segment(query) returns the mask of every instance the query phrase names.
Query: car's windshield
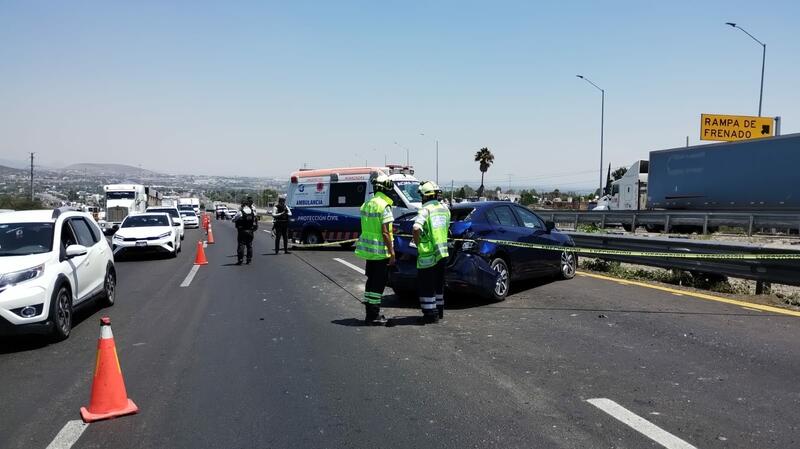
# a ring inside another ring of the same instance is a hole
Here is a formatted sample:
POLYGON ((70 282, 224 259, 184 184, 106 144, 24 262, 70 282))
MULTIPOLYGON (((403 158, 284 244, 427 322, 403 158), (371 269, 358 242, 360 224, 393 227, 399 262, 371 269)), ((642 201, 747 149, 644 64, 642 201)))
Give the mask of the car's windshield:
POLYGON ((395 185, 410 203, 417 203, 421 202, 421 197, 419 191, 419 181, 395 181, 395 185))
POLYGON ((107 192, 105 197, 109 200, 126 199, 134 199, 135 197, 135 192, 131 191, 128 191, 124 192, 107 192))
POLYGON ((168 217, 161 215, 138 215, 136 216, 130 216, 125 219, 121 226, 122 228, 145 227, 169 226, 168 217))
POLYGON ((163 212, 168 214, 173 217, 178 217, 179 215, 177 209, 167 208, 150 208, 146 211, 151 212, 163 212))
POLYGON ((54 223, 7 223, 5 224, 0 224, 0 256, 13 256, 46 253, 51 251, 53 242, 54 228, 54 223))

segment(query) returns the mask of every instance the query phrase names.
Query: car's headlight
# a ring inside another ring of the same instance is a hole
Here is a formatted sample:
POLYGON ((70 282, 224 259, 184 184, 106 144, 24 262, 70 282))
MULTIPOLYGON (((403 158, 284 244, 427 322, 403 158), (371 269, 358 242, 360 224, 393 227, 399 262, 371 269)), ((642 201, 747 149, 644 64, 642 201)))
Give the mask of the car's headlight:
POLYGON ((123 241, 124 239, 123 237, 117 234, 114 234, 113 239, 114 240, 123 241))
POLYGON ((158 238, 164 238, 168 237, 173 233, 169 232, 166 232, 158 236, 156 237, 158 238))
POLYGON ((8 287, 24 282, 35 279, 43 275, 45 265, 43 264, 27 269, 0 275, 0 292, 8 287))

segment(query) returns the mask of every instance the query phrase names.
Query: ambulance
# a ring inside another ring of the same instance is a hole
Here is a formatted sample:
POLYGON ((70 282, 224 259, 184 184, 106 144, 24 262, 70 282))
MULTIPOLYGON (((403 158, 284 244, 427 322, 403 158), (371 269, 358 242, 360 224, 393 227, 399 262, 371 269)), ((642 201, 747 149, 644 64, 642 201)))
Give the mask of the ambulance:
POLYGON ((359 167, 301 170, 292 173, 287 190, 287 204, 292 212, 289 224, 289 235, 291 239, 307 244, 317 244, 327 242, 345 241, 358 238, 360 231, 360 206, 373 196, 370 179, 380 173, 387 175, 394 183, 394 191, 388 195, 394 200, 393 215, 397 217, 415 211, 421 207, 421 198, 418 191, 419 182, 414 176, 413 168, 393 165, 383 167, 359 167))

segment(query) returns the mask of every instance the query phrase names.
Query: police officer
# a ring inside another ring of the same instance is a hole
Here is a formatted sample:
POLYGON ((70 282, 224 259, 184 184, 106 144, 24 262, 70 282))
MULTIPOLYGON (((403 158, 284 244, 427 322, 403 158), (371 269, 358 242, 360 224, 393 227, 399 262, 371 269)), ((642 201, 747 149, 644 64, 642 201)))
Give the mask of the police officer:
POLYGON ((283 238, 285 254, 289 254, 288 245, 288 230, 289 218, 292 214, 291 210, 285 203, 285 197, 281 196, 278 201, 278 204, 274 207, 272 215, 274 219, 273 230, 273 236, 275 240, 275 255, 279 254, 280 242, 281 238, 283 238))
POLYGON ((252 263, 253 253, 252 245, 255 231, 258 229, 258 219, 255 208, 253 206, 253 198, 247 195, 247 199, 243 200, 240 208, 233 220, 237 230, 237 265, 241 265, 245 257, 245 248, 246 250, 246 264, 252 263))
POLYGON ((388 279, 388 267, 395 263, 392 229, 393 218, 392 209, 393 201, 387 194, 393 190, 393 182, 384 174, 377 174, 371 178, 374 195, 371 199, 362 205, 360 209, 361 231, 355 252, 356 256, 366 260, 366 266, 365 273, 367 277, 363 302, 365 306, 365 325, 385 325, 387 321, 385 317, 380 314, 380 307, 384 290, 388 279))
POLYGON ((423 207, 419 210, 413 226, 413 238, 418 250, 417 266, 420 303, 423 315, 422 319, 423 323, 434 323, 444 317, 444 283, 445 261, 448 256, 448 234, 450 222, 450 210, 440 202, 441 190, 434 182, 429 181, 421 184, 419 188, 423 203, 423 207))

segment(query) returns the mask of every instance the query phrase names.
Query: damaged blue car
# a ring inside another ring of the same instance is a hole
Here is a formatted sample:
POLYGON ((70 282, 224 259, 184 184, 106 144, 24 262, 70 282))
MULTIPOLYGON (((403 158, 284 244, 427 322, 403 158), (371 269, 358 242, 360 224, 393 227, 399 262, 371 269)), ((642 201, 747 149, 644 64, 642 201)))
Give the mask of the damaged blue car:
MULTIPOLYGON (((448 291, 473 294, 497 301, 504 300, 511 288, 512 282, 541 277, 574 278, 577 267, 577 256, 569 249, 575 245, 571 237, 556 230, 554 224, 543 220, 531 210, 517 204, 508 202, 475 202, 456 204, 451 209, 450 248, 446 271, 446 287, 448 291), (564 251, 528 248, 495 243, 487 240, 497 240, 563 247, 564 251)), ((398 260, 389 277, 389 286, 400 295, 416 295, 416 266, 417 250, 412 244, 411 235, 415 213, 399 216, 395 223, 395 250, 398 260)))

